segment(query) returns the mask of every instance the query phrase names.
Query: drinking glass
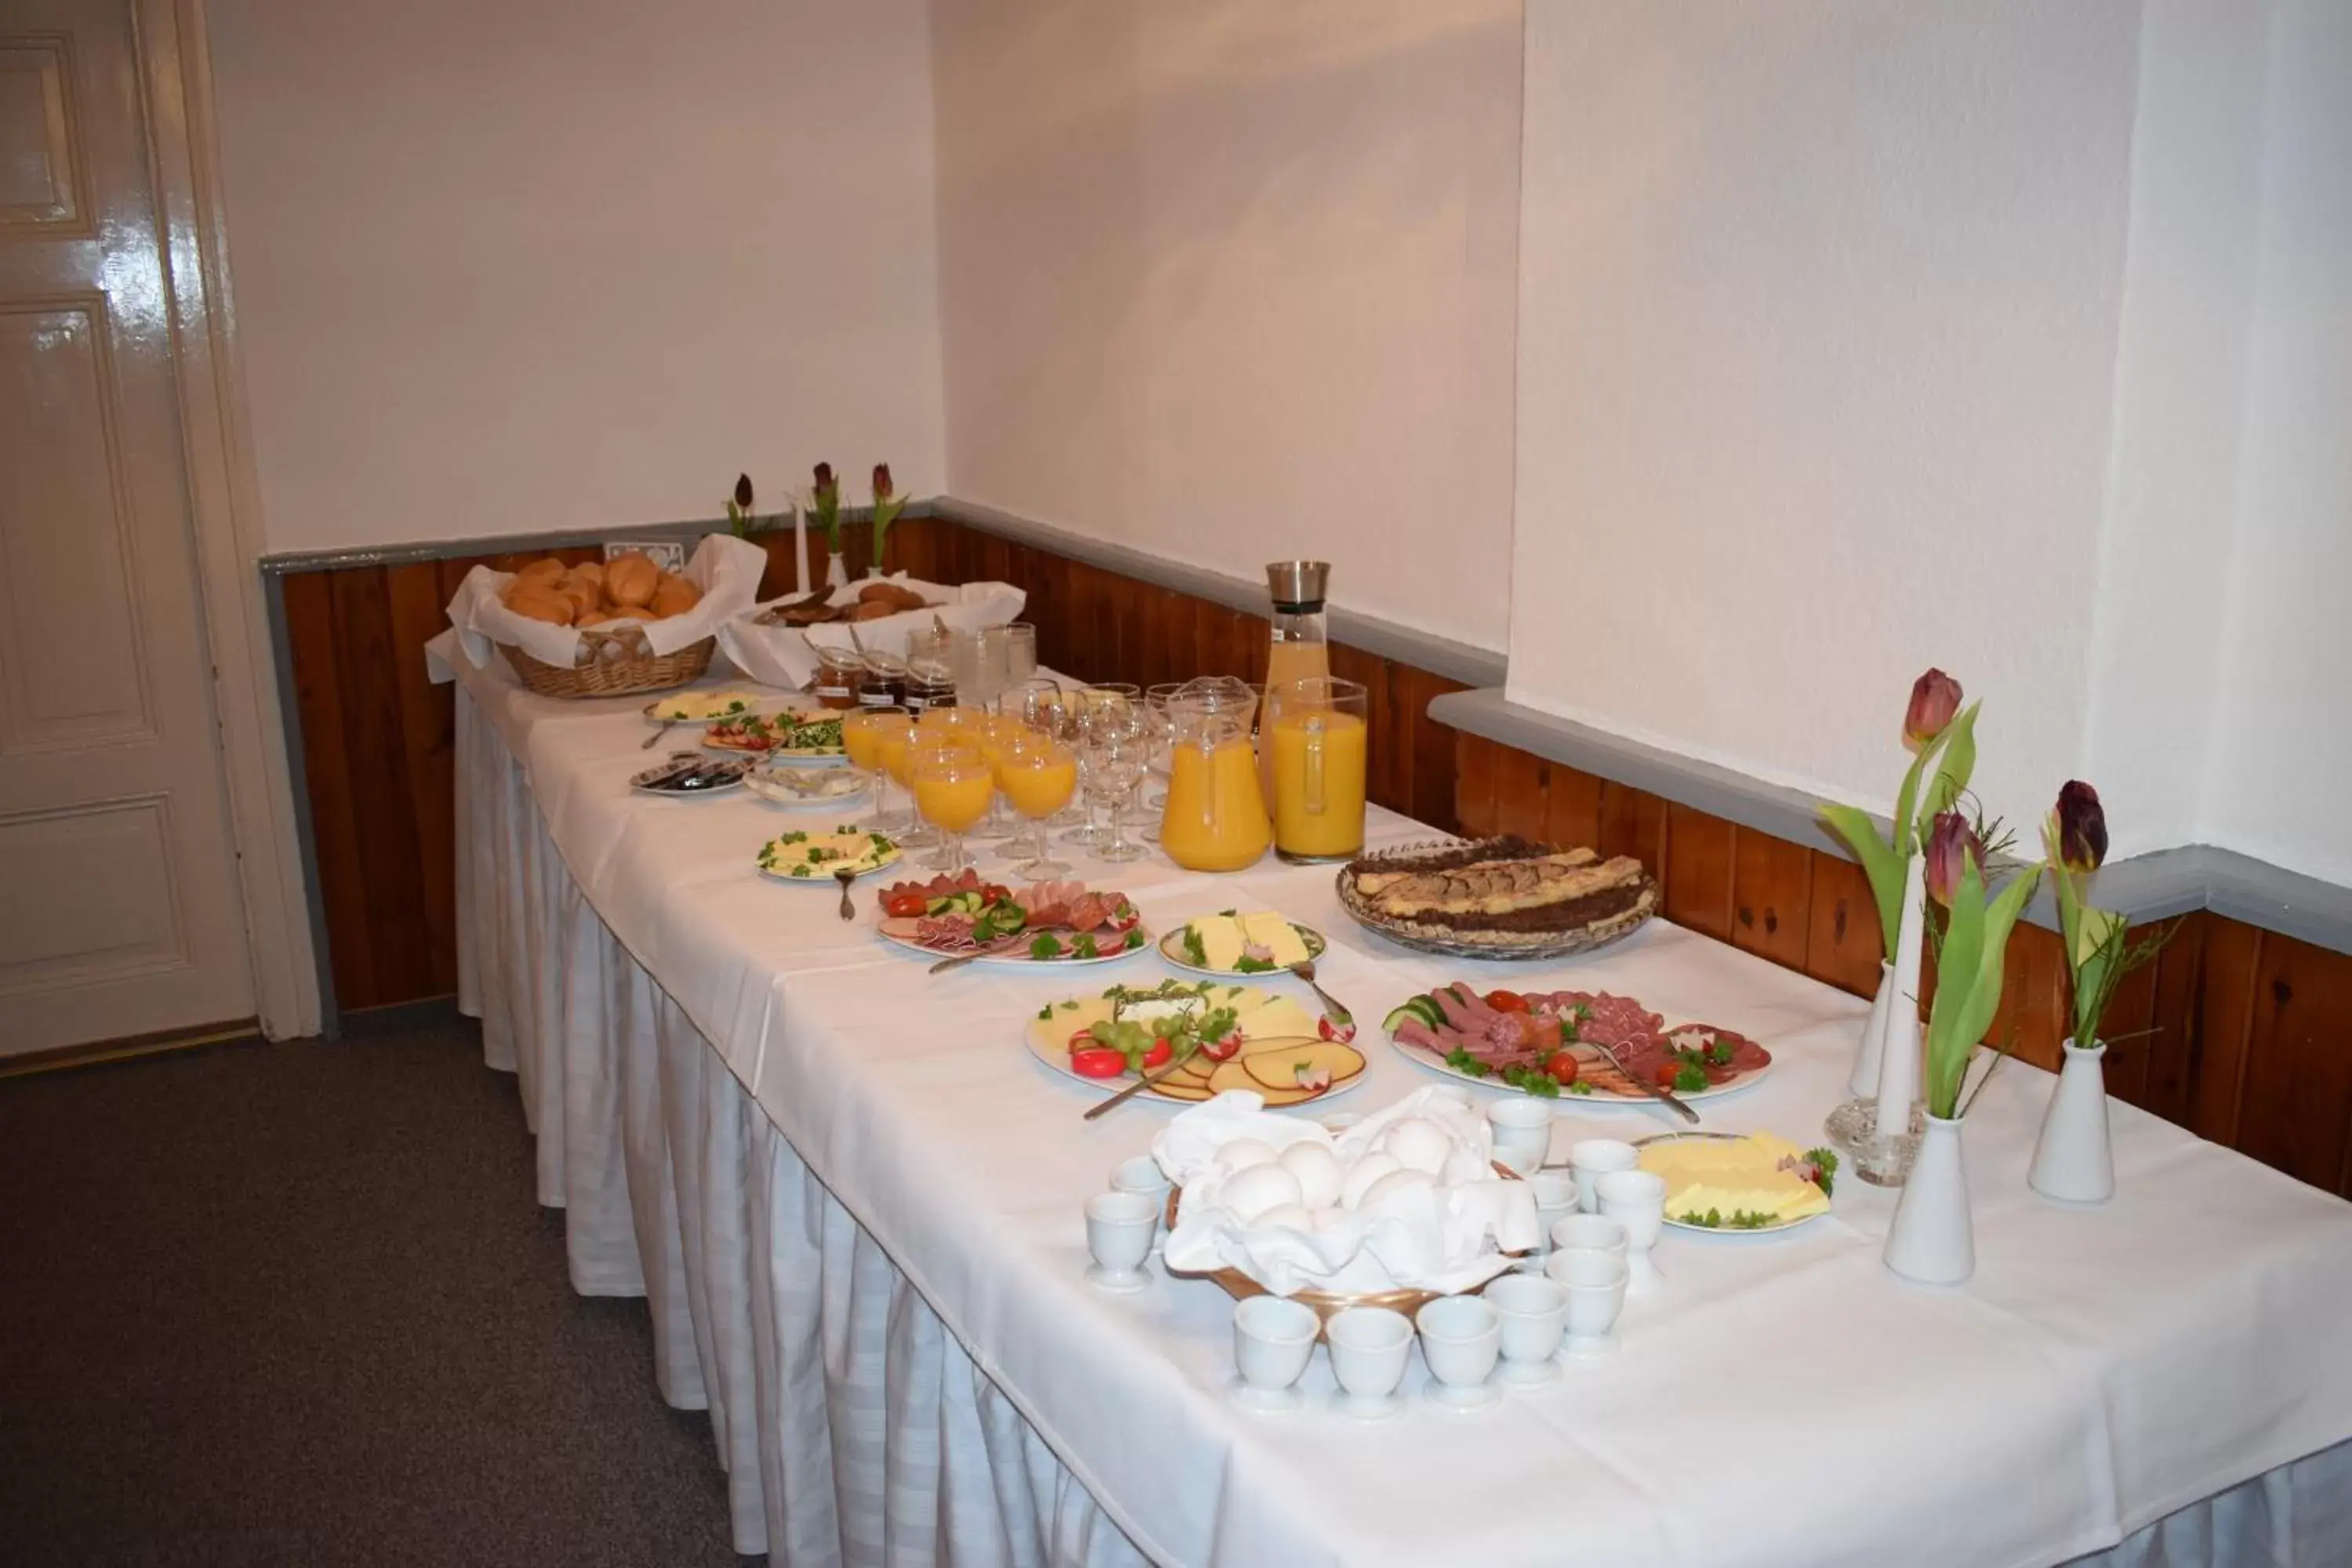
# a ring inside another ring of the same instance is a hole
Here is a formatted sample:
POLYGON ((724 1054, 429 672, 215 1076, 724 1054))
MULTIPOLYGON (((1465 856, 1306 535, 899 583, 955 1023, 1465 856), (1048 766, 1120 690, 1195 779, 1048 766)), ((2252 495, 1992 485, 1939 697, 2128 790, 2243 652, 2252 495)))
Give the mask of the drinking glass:
POLYGON ((1036 628, 1033 624, 1014 622, 992 630, 1000 637, 1003 650, 1003 676, 1001 691, 1018 691, 1035 677, 1037 671, 1036 628))
MULTIPOLYGON (((1019 712, 1025 727, 1076 747, 1079 708, 1076 695, 1052 678, 1036 678, 1024 684, 1019 690, 1019 712)), ((1055 813, 1046 826, 1056 829, 1077 827, 1085 819, 1075 801, 1055 813)))
POLYGON ((1144 846, 1126 837, 1124 805, 1140 784, 1149 760, 1150 737, 1139 710, 1134 707, 1090 707, 1085 715, 1081 779, 1089 802, 1108 808, 1108 832, 1097 835, 1091 849, 1097 858, 1116 863, 1136 860, 1148 852, 1144 846))
POLYGON ((1024 728, 1014 731, 999 746, 996 780, 1004 797, 1029 825, 1028 832, 1008 847, 1010 853, 1025 858, 1013 868, 1029 880, 1044 880, 1068 875, 1071 866, 1050 856, 1045 832, 1049 820, 1066 805, 1076 793, 1078 773, 1076 758, 1069 747, 1052 735, 1024 728))
POLYGON ((915 803, 919 815, 941 836, 940 852, 924 862, 924 866, 953 876, 973 863, 964 850, 962 837, 983 816, 994 787, 992 770, 974 747, 959 741, 923 742, 909 752, 915 803))
MULTIPOLYGON (((1019 721, 989 710, 975 709, 977 722, 972 731, 982 755, 992 768, 999 763, 1004 744, 1016 734, 1027 733, 1019 721)), ((986 816, 966 837, 975 841, 997 841, 1012 839, 1020 830, 1016 823, 1007 815, 1005 799, 1001 790, 992 794, 986 816)))
POLYGON ((1146 839, 1158 841, 1158 815, 1164 809, 1167 789, 1172 771, 1172 741, 1174 725, 1169 704, 1185 689, 1185 683, 1159 683, 1147 688, 1143 695, 1143 708, 1151 730, 1153 745, 1147 771, 1159 786, 1157 795, 1147 795, 1142 804, 1147 817, 1143 830, 1146 839))
POLYGON ((908 815, 890 808, 887 791, 893 775, 886 762, 886 748, 894 737, 902 755, 912 729, 913 718, 903 706, 891 705, 846 710, 843 716, 844 748, 851 766, 870 781, 875 791, 875 812, 867 826, 877 832, 895 833, 908 824, 908 815))
POLYGON ((944 746, 971 750, 968 741, 936 729, 923 732, 912 722, 903 733, 886 732, 879 746, 882 760, 890 773, 908 792, 910 805, 909 825, 898 836, 901 847, 910 848, 937 847, 942 840, 934 827, 919 820, 919 808, 914 805, 913 764, 928 751, 944 746))

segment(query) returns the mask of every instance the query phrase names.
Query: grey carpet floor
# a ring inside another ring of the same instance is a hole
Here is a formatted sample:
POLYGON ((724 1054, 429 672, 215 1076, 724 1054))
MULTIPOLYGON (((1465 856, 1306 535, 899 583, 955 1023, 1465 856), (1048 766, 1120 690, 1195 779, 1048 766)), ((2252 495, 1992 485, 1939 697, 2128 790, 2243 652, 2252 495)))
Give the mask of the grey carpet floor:
POLYGON ((0 1564, 737 1564, 707 1417, 665 1407, 652 1385, 649 1323, 643 1301, 580 1299, 566 1281, 562 1215, 535 1205, 531 1152, 512 1079, 484 1068, 474 1027, 451 1014, 345 1041, 233 1046, 0 1082, 0 1564))

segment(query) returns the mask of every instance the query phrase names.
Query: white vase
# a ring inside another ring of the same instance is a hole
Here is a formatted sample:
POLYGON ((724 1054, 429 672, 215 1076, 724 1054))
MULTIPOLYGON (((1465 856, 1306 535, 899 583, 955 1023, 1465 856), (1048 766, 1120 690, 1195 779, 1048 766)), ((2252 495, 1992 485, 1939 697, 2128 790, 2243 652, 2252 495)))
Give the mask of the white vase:
POLYGON ((1902 914, 1892 974, 1892 990, 1875 1094, 1876 1104, 1871 1134, 1856 1148, 1856 1174, 1873 1185, 1901 1186, 1920 1137, 1914 1131, 1921 1075, 1921 1032, 1917 1004, 1925 933, 1925 857, 1914 851, 1907 860, 1902 914))
POLYGON ((2115 1189, 2107 1102, 2102 1061, 2106 1048, 2105 1041, 2082 1048, 2070 1037, 2063 1044, 2063 1065, 2044 1117, 2029 1173, 2029 1185, 2042 1195, 2069 1202, 2096 1204, 2112 1198, 2115 1189))
POLYGON ((849 582, 842 552, 835 551, 829 552, 825 582, 828 588, 836 590, 845 588, 849 582))
POLYGON ((1924 1136, 1897 1204, 1883 1256, 1886 1267, 1897 1275, 1920 1283, 1947 1285, 1961 1283, 1974 1273, 1972 1225, 1958 1119, 1926 1118, 1924 1136))
POLYGON ((1838 1106, 1824 1121, 1824 1131, 1832 1145, 1841 1149, 1853 1148, 1869 1134, 1874 1121, 1876 1089, 1884 1050, 1886 1025, 1894 993, 1893 964, 1882 959, 1880 981, 1857 1045, 1854 1062, 1849 1077, 1849 1099, 1838 1106))

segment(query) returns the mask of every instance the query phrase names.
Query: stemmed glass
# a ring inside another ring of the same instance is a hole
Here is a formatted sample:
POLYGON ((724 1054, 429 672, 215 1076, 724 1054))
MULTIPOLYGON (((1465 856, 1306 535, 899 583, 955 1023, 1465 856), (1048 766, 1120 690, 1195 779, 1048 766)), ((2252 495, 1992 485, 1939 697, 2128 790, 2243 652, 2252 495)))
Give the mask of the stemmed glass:
POLYGON ((995 788, 992 770, 976 750, 961 741, 921 742, 910 754, 916 808, 941 837, 940 852, 925 861, 924 866, 953 876, 972 863, 963 847, 962 837, 982 816, 995 788))
POLYGON ((1173 726, 1169 709, 1170 701, 1185 689, 1186 683, 1172 682, 1151 685, 1143 693, 1143 711, 1150 727, 1152 744, 1148 772, 1160 785, 1159 797, 1144 799, 1145 818, 1142 830, 1146 839, 1158 841, 1157 819, 1165 805, 1167 786, 1172 773, 1172 746, 1173 726))
MULTIPOLYGON (((1028 681, 1019 690, 1021 719, 1027 729, 1058 739, 1075 750, 1077 744, 1081 707, 1076 694, 1066 689, 1056 680, 1045 677, 1028 681)), ((1087 819, 1075 799, 1055 813, 1046 826, 1055 828, 1076 828, 1087 819)))
POLYGON ((940 842, 936 831, 919 820, 913 803, 912 754, 917 748, 918 733, 911 715, 904 724, 883 730, 877 746, 877 754, 889 778, 894 779, 908 793, 909 808, 898 837, 901 847, 908 848, 929 847, 940 842))
POLYGON ((885 760, 885 746, 895 735, 902 750, 914 721, 906 708, 894 705, 849 710, 843 715, 844 748, 851 766, 870 782, 875 791, 875 812, 868 825, 875 830, 892 834, 910 821, 909 816, 890 809, 887 790, 892 776, 885 760))
MULTIPOLYGON (((976 721, 971 731, 982 756, 993 768, 999 761, 1006 740, 1017 733, 1027 733, 1018 720, 975 709, 976 721)), ((985 817, 968 833, 967 837, 976 840, 994 841, 1011 839, 1020 831, 1018 825, 1008 816, 1003 794, 992 795, 985 817)))
POLYGON ((1108 834, 1097 832, 1091 853, 1108 862, 1124 862, 1139 858, 1147 852, 1144 846, 1126 837, 1123 805, 1139 785, 1149 762, 1151 743, 1150 731, 1139 708, 1124 705, 1091 707, 1085 715, 1082 780, 1089 802, 1108 807, 1108 834))
POLYGON ((1097 788, 1087 783, 1096 761, 1095 748, 1087 742, 1095 726, 1115 722, 1125 724, 1134 721, 1140 690, 1131 683, 1106 682, 1083 685, 1075 695, 1076 708, 1073 741, 1079 750, 1081 791, 1084 804, 1082 823, 1064 836, 1064 841, 1094 852, 1105 842, 1106 831, 1095 819, 1094 811, 1101 797, 1097 788))
POLYGON ((1003 796, 1030 826, 1008 848, 1009 853, 1025 858, 1013 868, 1019 875, 1033 881, 1066 876, 1072 870, 1068 863, 1051 858, 1045 832, 1048 820, 1069 803, 1076 790, 1077 761, 1070 747, 1051 735, 1024 728, 1012 731, 1000 744, 996 767, 997 783, 1003 796))

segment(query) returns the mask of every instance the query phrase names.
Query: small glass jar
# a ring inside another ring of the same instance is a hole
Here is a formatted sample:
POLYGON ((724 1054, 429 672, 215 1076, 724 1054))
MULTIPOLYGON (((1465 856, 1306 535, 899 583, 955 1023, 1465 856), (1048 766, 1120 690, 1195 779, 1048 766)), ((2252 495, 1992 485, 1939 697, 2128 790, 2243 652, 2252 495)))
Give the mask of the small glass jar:
POLYGON ((866 671, 864 659, 853 651, 845 649, 822 648, 819 652, 819 668, 814 679, 814 694, 820 706, 828 710, 847 710, 862 706, 860 693, 866 671))
POLYGON ((887 707, 905 704, 907 691, 907 667, 904 661, 893 656, 877 653, 865 656, 862 679, 858 689, 858 702, 863 707, 887 707))
POLYGON ((935 708, 951 708, 958 705, 957 688, 951 668, 945 661, 932 658, 916 658, 908 659, 906 683, 906 705, 917 713, 935 708))

